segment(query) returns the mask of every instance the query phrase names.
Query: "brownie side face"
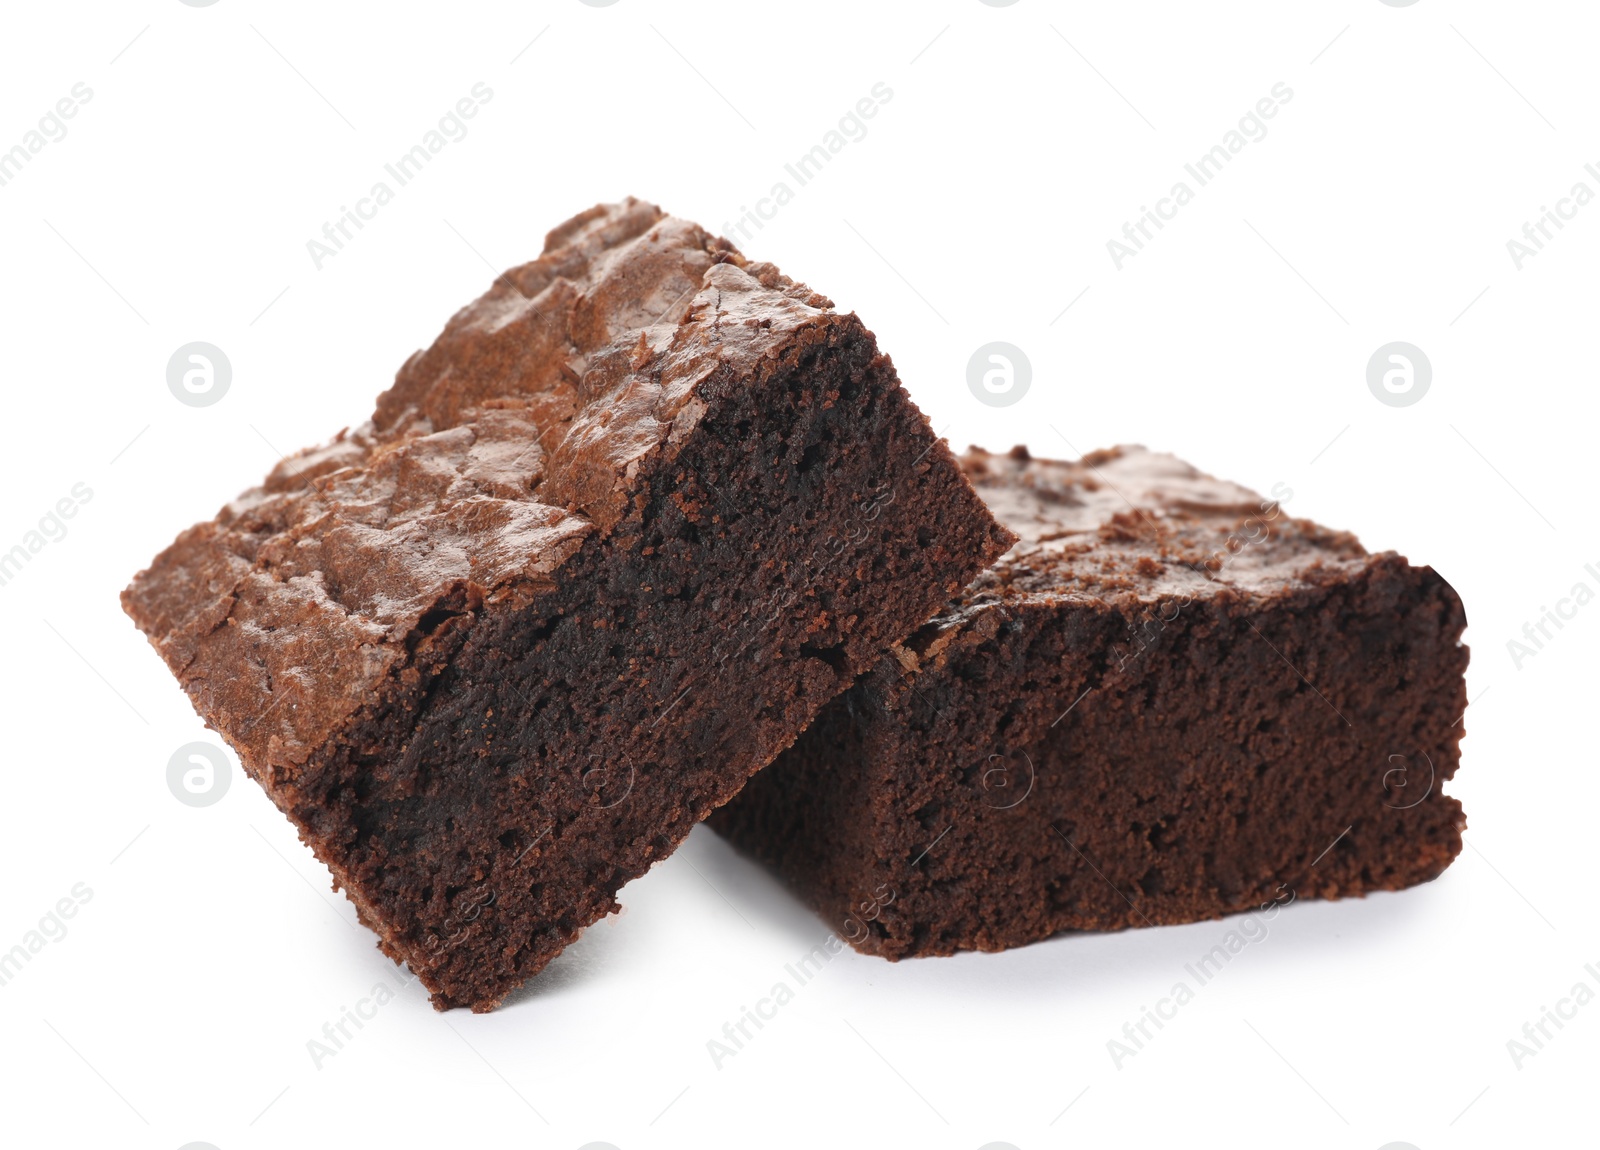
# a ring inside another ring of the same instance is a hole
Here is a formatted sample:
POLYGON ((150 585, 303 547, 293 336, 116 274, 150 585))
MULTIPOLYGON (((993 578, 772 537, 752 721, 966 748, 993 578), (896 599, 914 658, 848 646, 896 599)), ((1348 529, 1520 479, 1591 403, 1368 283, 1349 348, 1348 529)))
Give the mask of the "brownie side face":
POLYGON ((1190 922, 1306 898, 1336 898, 1407 887, 1437 877, 1460 851, 1464 815, 1442 788, 1458 767, 1465 689, 1464 608, 1437 573, 1287 514, 1280 502, 1207 476, 1171 457, 1122 447, 1069 464, 973 451, 963 461, 981 496, 1022 541, 945 609, 826 709, 807 733, 710 821, 721 834, 774 869, 858 949, 890 958, 1008 948, 1062 932, 1190 922))
POLYGON ((124 593, 124 603, 194 701, 333 874, 389 956, 408 963, 442 1008, 491 1009, 616 903, 616 890, 660 859, 792 741, 822 707, 1010 544, 857 318, 693 225, 631 200, 590 210, 552 232, 540 259, 506 273, 404 366, 367 424, 279 464, 264 483, 179 537, 124 593))

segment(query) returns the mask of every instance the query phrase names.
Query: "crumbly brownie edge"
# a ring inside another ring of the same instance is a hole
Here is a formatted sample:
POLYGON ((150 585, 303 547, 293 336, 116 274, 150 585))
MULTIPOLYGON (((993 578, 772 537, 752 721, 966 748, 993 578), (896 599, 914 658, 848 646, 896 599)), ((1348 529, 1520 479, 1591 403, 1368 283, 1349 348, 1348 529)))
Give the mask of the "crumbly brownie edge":
POLYGON ((455 644, 437 681, 410 683, 280 802, 382 936, 385 951, 416 969, 440 1006, 491 1007, 615 904, 615 890, 670 852, 700 818, 727 799, 887 646, 913 630, 1011 541, 996 527, 854 316, 817 324, 816 362, 792 361, 759 392, 733 380, 703 389, 709 407, 680 453, 640 471, 642 502, 606 536, 590 538, 562 571, 556 597, 500 610, 467 604, 441 621, 437 643, 455 644), (722 540, 721 588, 698 556, 722 540), (464 753, 479 763, 468 782, 441 757, 464 753), (723 677, 684 687, 685 678, 718 664, 723 677), (428 831, 454 819, 449 852, 428 831), (537 688, 541 677, 567 677, 570 692, 537 688), (747 507, 779 509, 779 532, 747 507), (773 533, 804 545, 772 555, 773 533), (600 610, 587 598, 589 586, 606 589, 600 610), (641 615, 675 613, 639 629, 641 615), (525 764, 549 746, 565 752, 525 764))
MULTIPOLYGON (((399 871, 339 857, 383 820, 341 819, 341 805, 392 800, 382 787, 425 788, 437 761, 418 771, 409 735, 424 717, 441 729, 462 720, 461 658, 489 667, 492 628, 514 647, 513 622, 560 606, 568 578, 581 582, 601 569, 596 559, 656 495, 634 482, 696 441, 713 396, 780 359, 800 329, 856 330, 859 321, 832 313, 829 301, 688 223, 635 201, 590 211, 554 231, 540 260, 505 273, 482 299, 460 311, 431 349, 411 357, 370 423, 281 463, 265 483, 182 535, 124 592, 123 604, 172 668, 197 708, 323 857, 392 954, 436 967, 427 939, 483 917, 465 905, 494 867, 468 852, 436 866, 445 879, 419 896, 445 909, 411 937, 383 922, 382 900, 399 871), (382 469, 403 480, 387 492, 361 486, 382 469), (330 554, 324 524, 340 513, 338 548, 330 554), (400 494, 387 523, 367 509, 400 494), (434 548, 434 524, 445 527, 445 548, 434 548)), ((898 439, 870 445, 883 466, 855 477, 847 500, 845 542, 823 556, 838 593, 830 610, 807 615, 805 641, 786 655, 806 683, 758 715, 765 725, 747 741, 775 754, 829 694, 920 621, 1008 543, 894 380, 888 359, 867 355, 897 410, 898 439), (871 541, 892 522, 904 554, 874 558, 871 541), (886 610, 873 599, 898 579, 926 594, 926 603, 904 586, 886 610)), ((565 923, 551 913, 540 944, 513 954, 476 984, 469 975, 435 1000, 484 1006, 534 970, 593 913, 585 907, 565 923)), ((799 587, 769 606, 808 613, 819 594, 799 587)), ((828 522, 795 527, 802 536, 835 540, 828 522)), ((511 826, 501 847, 521 853, 529 843, 511 826)), ((686 516, 703 493, 680 491, 686 516)))
MULTIPOLYGON (((1406 885, 1438 874, 1460 848, 1460 807, 1438 790, 1455 769, 1465 701, 1464 613, 1454 592, 1433 572, 1391 554, 1370 556, 1353 536, 1281 516, 1282 484, 1269 499, 1167 457, 1124 446, 1065 463, 974 450, 962 459, 986 501, 1024 540, 822 716, 797 745, 711 821, 715 828, 780 873, 862 950, 942 954, 931 925, 947 917, 948 949, 1012 945, 1055 929, 1102 928, 1143 921, 1118 894, 1169 882, 1153 864, 1097 889, 1110 903, 1073 921, 1065 909, 1000 912, 1001 893, 984 901, 951 872, 936 884, 952 905, 941 907, 921 873, 967 848, 970 864, 1010 877, 994 889, 1017 891, 1019 874, 1033 874, 1036 891, 1063 884, 1068 863, 1051 863, 1035 841, 1043 834, 1080 867, 1083 858, 1059 831, 1088 820, 1103 796, 1089 795, 1082 821, 1070 804, 1040 804, 1065 764, 1095 753, 1095 737, 1109 754, 1138 724, 1169 719, 1192 725, 1210 763, 1268 737, 1266 730, 1203 726, 1210 713, 1176 718, 1194 702, 1163 679, 1187 673, 1207 692, 1208 706, 1251 707, 1250 695, 1214 666, 1280 679, 1305 702, 1348 689, 1371 704, 1351 716, 1378 744, 1395 743, 1333 787, 1349 798, 1362 780, 1385 784, 1382 818, 1423 820, 1413 851, 1392 847, 1410 872, 1386 872, 1381 860, 1349 882, 1330 877, 1344 850, 1376 831, 1371 804, 1359 804, 1343 845, 1298 880, 1301 895, 1353 893, 1406 885), (1311 642, 1331 603, 1359 595, 1366 606, 1311 642), (993 831, 1004 818, 1027 849, 981 837, 986 818, 993 831), (1410 658, 1388 695, 1371 693, 1369 680, 1410 658), (1322 683, 1325 655, 1347 655, 1333 684, 1322 683), (1399 729, 1418 707, 1430 713, 1412 734, 1399 729), (839 802, 840 775, 860 802, 839 802), (1088 746, 1057 749, 1052 733, 1088 746), (960 899, 968 900, 965 925, 953 924, 960 899), (897 888, 905 896, 897 910, 882 909, 897 888), (1103 732, 1085 733, 1096 715, 1108 717, 1103 732), (871 935, 862 931, 863 914, 880 919, 871 935), (1392 814, 1420 794, 1414 814, 1392 814)), ((1182 919, 1227 912, 1243 884, 1220 864, 1209 896, 1192 893, 1182 919)), ((1332 711, 1312 709, 1276 737, 1300 739, 1327 722, 1335 745, 1349 732, 1332 711)), ((1169 845, 1179 837, 1171 819, 1137 809, 1125 821, 1169 845)), ((1150 771, 1145 755, 1123 753, 1123 775, 1150 771)), ((1196 758, 1181 742, 1162 751, 1169 762, 1196 758)), ((1154 774, 1140 785, 1157 794, 1154 774)), ((1280 858, 1269 870, 1294 869, 1280 858)))
POLYGON ((1461 850, 1462 809, 1440 789, 1458 767, 1467 651, 1458 641, 1465 619, 1458 597, 1438 575, 1389 554, 1374 556, 1355 578, 1297 590, 1266 607, 1229 597, 1171 621, 1132 669, 1119 670, 1109 652, 1137 621, 1110 609, 990 608, 992 639, 969 628, 911 682, 888 660, 828 709, 810 733, 711 822, 741 848, 769 863, 860 950, 895 958, 1008 948, 1058 933, 1201 920, 1307 897, 1344 897, 1409 886, 1435 878, 1461 850), (840 751, 864 755, 862 789, 879 796, 869 816, 840 812, 826 793, 840 751), (814 842, 822 825, 836 848, 824 855, 767 837, 775 821, 801 827, 814 842), (843 721, 850 712, 872 716, 863 730, 843 721), (1307 669, 1312 688, 1283 659, 1307 669), (866 906, 874 918, 856 931, 866 906))

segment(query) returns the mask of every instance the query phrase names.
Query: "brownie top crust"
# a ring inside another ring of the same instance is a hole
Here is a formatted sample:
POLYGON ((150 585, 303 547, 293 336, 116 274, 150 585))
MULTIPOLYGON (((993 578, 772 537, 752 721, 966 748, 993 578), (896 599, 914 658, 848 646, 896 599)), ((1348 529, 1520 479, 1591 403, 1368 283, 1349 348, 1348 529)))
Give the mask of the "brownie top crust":
POLYGON ((951 649, 991 638, 1008 612, 1090 604, 1136 618, 1166 603, 1249 597, 1270 598, 1297 586, 1331 585, 1374 560, 1353 535, 1288 517, 1280 504, 1288 490, 1275 499, 1204 473, 1172 455, 1128 444, 1091 453, 1076 461, 1037 459, 1022 446, 1000 455, 973 446, 959 458, 963 471, 996 519, 1019 540, 920 630, 890 651, 905 673, 913 674, 951 649))
POLYGON ((769 264, 748 261, 726 241, 639 200, 591 208, 550 233, 539 259, 499 276, 488 293, 455 315, 432 346, 408 359, 366 423, 279 463, 265 481, 182 535, 123 593, 123 601, 208 721, 229 737, 251 768, 289 774, 366 702, 377 683, 426 655, 423 641, 446 621, 487 601, 522 600, 553 588, 562 566, 592 534, 607 534, 625 516, 639 470, 668 464, 708 407, 704 398, 762 377, 794 334, 811 325, 861 325, 769 264))
POLYGON ((1111 600, 1134 598, 1144 602, 1184 594, 1197 597, 1227 587, 1239 592, 1267 593, 1341 565, 1358 565, 1368 555, 1353 535, 1287 517, 1277 499, 1211 476, 1171 455, 1151 452, 1139 446, 1119 446, 1067 462, 1031 458, 1023 447, 1001 456, 972 447, 960 460, 966 474, 995 517, 1019 536, 1019 542, 965 591, 966 601, 992 596, 1006 601, 1042 595, 1111 600))

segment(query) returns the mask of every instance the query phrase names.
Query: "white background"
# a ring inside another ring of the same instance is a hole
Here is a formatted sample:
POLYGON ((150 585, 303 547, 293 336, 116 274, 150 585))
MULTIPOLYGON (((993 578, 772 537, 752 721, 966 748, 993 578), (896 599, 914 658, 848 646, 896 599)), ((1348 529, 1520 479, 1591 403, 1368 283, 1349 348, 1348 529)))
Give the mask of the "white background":
POLYGON ((1505 1147, 1591 1144, 1600 1005, 1588 1005, 1519 1070, 1506 1045, 1600 962, 1591 819, 1600 795, 1591 727, 1600 606, 1587 606, 1519 669, 1506 645, 1600 563, 1593 499, 1597 205, 1585 209, 1518 271, 1505 245, 1600 161, 1593 7, 1472 2, 1158 5, 849 2, 340 4, 125 0, 6 6, 0 38, 0 148, 10 148, 80 81, 93 98, 0 192, 6 372, 0 551, 81 482, 94 496, 1 592, 7 776, 0 816, 0 951, 17 943, 78 882, 93 896, 0 993, 0 1143, 19 1146, 614 1146, 1100 1145, 1505 1147), (1473 654, 1463 767, 1451 789, 1469 812, 1468 850, 1438 882, 1403 894, 1292 908, 1120 1070, 1105 1046, 1225 933, 1221 923, 1055 940, 1008 953, 899 963, 843 954, 720 1070, 705 1046, 828 929, 705 830, 621 896, 627 911, 596 926, 498 1014, 437 1016, 413 983, 319 1068, 306 1043, 396 971, 262 792, 242 776, 214 807, 181 806, 165 785, 173 750, 211 735, 117 603, 117 592, 174 534, 261 477, 278 456, 363 419, 399 364, 503 269, 536 255, 546 230, 589 204, 633 193, 721 231, 881 80, 894 95, 867 127, 745 247, 864 316, 917 400, 952 441, 1061 456, 1138 441, 1255 487, 1292 486, 1290 509, 1437 568, 1466 601, 1473 654), (320 271, 305 245, 481 80, 494 94, 457 140, 320 271), (1280 81, 1294 96, 1254 141, 1120 272, 1105 246, 1280 81), (1368 356, 1392 339, 1421 346, 1435 368, 1431 391, 1412 407, 1380 404, 1365 383, 1368 356), (1022 403, 991 409, 967 391, 966 359, 992 339, 1024 348, 1035 376, 1022 403), (215 407, 187 408, 166 390, 167 357, 193 339, 225 349, 234 384, 215 407))

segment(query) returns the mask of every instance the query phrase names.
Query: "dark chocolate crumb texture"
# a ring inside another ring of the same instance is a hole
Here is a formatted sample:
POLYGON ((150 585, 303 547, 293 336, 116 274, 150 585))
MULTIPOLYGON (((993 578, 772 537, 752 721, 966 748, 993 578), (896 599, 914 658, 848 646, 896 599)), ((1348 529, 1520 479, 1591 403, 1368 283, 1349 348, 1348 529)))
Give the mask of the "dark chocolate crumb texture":
POLYGON ((1065 463, 973 451, 962 461, 980 494, 1021 542, 937 616, 828 707, 798 742, 710 821, 720 833, 773 868, 859 950, 891 958, 1003 949, 1062 932, 1190 922, 1306 898, 1334 898, 1402 888, 1437 877, 1462 848, 1463 810, 1441 787, 1456 771, 1466 703, 1463 605, 1443 578, 1392 553, 1368 554, 1352 536, 1288 517, 1281 486, 1268 497, 1206 475, 1172 457, 1128 446, 1065 463))
POLYGON ((550 234, 541 258, 508 272, 405 364, 368 423, 280 463, 262 484, 179 537, 124 593, 123 602, 194 702, 326 865, 390 957, 407 962, 441 1007, 490 1009, 616 904, 616 890, 672 851, 694 826, 790 743, 824 705, 1010 545, 856 316, 690 223, 633 200, 584 212, 550 234))

